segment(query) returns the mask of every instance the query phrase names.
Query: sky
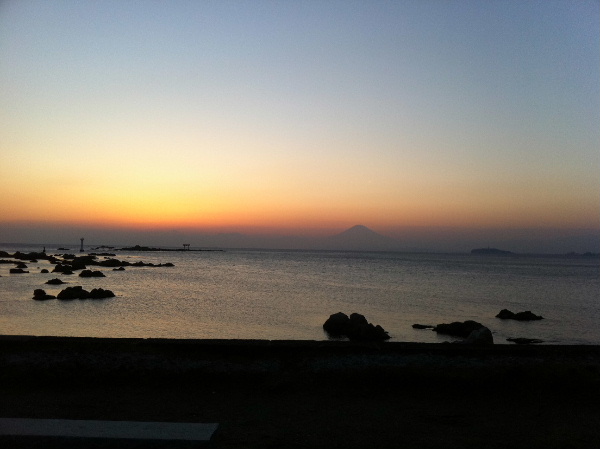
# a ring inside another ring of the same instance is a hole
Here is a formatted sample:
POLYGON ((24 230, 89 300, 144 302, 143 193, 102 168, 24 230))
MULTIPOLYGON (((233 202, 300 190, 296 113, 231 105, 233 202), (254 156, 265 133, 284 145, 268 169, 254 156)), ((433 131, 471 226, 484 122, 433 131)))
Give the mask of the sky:
POLYGON ((600 241, 600 9, 599 1, 447 0, 365 1, 84 1, 2 0, 0 10, 0 241, 47 241, 67 231, 105 239, 154 235, 160 245, 160 232, 203 234, 236 232, 252 235, 324 236, 361 224, 395 239, 417 232, 425 245, 442 244, 449 228, 455 235, 474 232, 493 244, 496 237, 516 238, 523 233, 566 237, 586 233, 600 241))

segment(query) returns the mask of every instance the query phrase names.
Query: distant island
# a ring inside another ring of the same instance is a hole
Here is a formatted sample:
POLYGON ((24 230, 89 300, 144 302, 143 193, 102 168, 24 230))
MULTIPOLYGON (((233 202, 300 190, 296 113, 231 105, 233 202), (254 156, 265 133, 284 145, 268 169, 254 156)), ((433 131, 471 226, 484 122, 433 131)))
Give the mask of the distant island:
POLYGON ((471 250, 471 254, 480 255, 513 255, 514 253, 510 251, 502 250, 495 248, 478 248, 480 249, 475 249, 471 250))
POLYGON ((221 249, 193 249, 185 248, 181 249, 181 248, 176 249, 172 248, 166 248, 150 247, 144 246, 136 245, 132 247, 124 247, 119 249, 122 251, 141 251, 164 252, 195 252, 218 251, 224 251, 221 249))

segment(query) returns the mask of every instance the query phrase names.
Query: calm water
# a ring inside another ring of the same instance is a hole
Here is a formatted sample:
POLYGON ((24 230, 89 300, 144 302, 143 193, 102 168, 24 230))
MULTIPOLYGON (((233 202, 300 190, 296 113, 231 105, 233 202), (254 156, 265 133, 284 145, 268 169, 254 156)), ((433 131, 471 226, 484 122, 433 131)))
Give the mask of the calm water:
MULTIPOLYGON (((427 330, 412 330, 412 323, 433 324, 471 319, 481 322, 492 330, 496 343, 506 343, 506 337, 540 338, 550 343, 567 344, 600 344, 600 272, 598 260, 488 257, 465 255, 283 251, 238 251, 218 252, 116 252, 116 259, 175 264, 173 268, 128 267, 122 273, 101 267, 107 278, 84 278, 40 272, 42 268, 53 268, 45 261, 28 263, 30 274, 11 275, 7 272, 14 265, 0 264, 0 334, 120 337, 283 339, 328 339, 320 327, 330 314, 340 311, 363 313, 371 323, 383 325, 395 341, 441 342, 450 339, 427 330), (31 299, 36 287, 55 295, 66 286, 43 285, 54 276, 87 289, 99 287, 113 290, 118 297, 103 300, 35 301, 31 299), (502 321, 494 317, 503 307, 518 312, 529 310, 546 318, 537 322, 502 321)), ((41 247, 22 247, 3 245, 0 250, 40 251, 41 247)), ((47 252, 53 255, 58 247, 47 246, 47 252)))

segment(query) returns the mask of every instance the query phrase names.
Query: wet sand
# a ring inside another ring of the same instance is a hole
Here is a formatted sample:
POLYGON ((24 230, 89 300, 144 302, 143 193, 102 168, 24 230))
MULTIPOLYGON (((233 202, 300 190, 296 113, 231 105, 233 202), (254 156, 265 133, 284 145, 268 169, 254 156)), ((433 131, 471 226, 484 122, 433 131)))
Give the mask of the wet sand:
POLYGON ((501 345, 482 347, 451 344, 390 343, 376 344, 357 344, 349 342, 115 339, 0 336, 0 417, 189 422, 218 422, 220 426, 212 441, 215 448, 342 448, 449 447, 476 448, 525 447, 529 448, 600 447, 600 346, 523 346, 501 345))

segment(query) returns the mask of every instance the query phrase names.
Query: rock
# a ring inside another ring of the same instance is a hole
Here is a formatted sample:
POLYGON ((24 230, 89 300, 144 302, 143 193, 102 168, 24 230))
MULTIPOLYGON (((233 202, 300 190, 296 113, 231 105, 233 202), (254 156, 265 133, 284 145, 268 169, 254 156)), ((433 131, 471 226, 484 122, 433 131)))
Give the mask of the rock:
POLYGON ((84 270, 78 275, 81 277, 105 277, 105 275, 100 271, 84 270))
POLYGON ((531 311, 526 311, 522 312, 514 313, 507 309, 502 309, 496 316, 497 318, 504 319, 511 319, 519 321, 525 321, 540 320, 544 317, 533 314, 531 311))
POLYGON ((100 288, 96 288, 91 290, 88 297, 91 299, 101 299, 105 298, 114 297, 115 295, 111 290, 107 290, 100 288))
POLYGON ((497 318, 504 319, 511 319, 514 317, 514 313, 507 309, 502 309, 496 316, 497 318))
POLYGON ((8 252, 4 251, 0 251, 0 257, 5 258, 12 257, 8 252))
POLYGON ((436 326, 430 325, 414 324, 411 326, 415 329, 432 329, 436 326))
POLYGON ((542 320, 544 318, 540 315, 536 315, 534 314, 530 311, 523 311, 525 312, 521 312, 515 313, 514 319, 520 321, 542 320))
POLYGON ((46 292, 42 289, 35 289, 33 299, 36 300, 43 300, 56 299, 56 297, 51 295, 46 294, 46 292))
POLYGON ((9 268, 9 273, 12 274, 18 274, 29 273, 29 271, 24 270, 20 268, 11 268, 10 270, 9 268))
POLYGON ((46 269, 42 269, 40 272, 41 273, 43 273, 46 274, 50 272, 46 269))
POLYGON ((363 326, 368 324, 368 323, 367 319, 363 315, 356 313, 352 313, 349 318, 350 322, 350 325, 358 327, 363 326))
POLYGON ((323 325, 323 329, 332 336, 341 336, 345 335, 350 321, 349 317, 345 313, 339 312, 330 316, 323 325))
POLYGON ((72 287, 68 287, 60 292, 57 296, 58 299, 70 300, 73 299, 84 299, 88 298, 90 293, 88 291, 84 290, 82 286, 74 286, 72 287))
POLYGON ((464 342, 465 344, 486 345, 492 344, 494 343, 492 334, 489 328, 482 326, 481 328, 473 330, 469 335, 464 342))
POLYGON ((507 341, 516 343, 517 344, 536 344, 543 343, 543 340, 538 339, 524 338, 507 338, 507 341))
POLYGON ((64 282, 60 279, 56 278, 54 279, 49 280, 45 283, 48 284, 53 285, 57 285, 64 284, 64 282))
POLYGON ((433 329, 435 332, 458 337, 467 338, 474 331, 484 326, 482 324, 471 320, 468 320, 464 322, 454 322, 447 324, 439 324, 435 327, 433 329))
POLYGON ((125 271, 125 268, 122 266, 118 268, 113 268, 113 271, 125 271))
POLYGON ((39 259, 48 259, 48 258, 47 254, 43 252, 37 253, 33 252, 29 253, 22 253, 17 251, 13 256, 16 259, 23 260, 27 260, 31 261, 39 259))
POLYGON ((68 265, 64 265, 60 263, 58 263, 54 268, 52 271, 53 273, 56 272, 63 273, 66 271, 71 271, 71 267, 68 265))
POLYGON ((25 269, 29 267, 25 264, 26 263, 21 262, 16 265, 16 268, 25 269))
POLYGON ((390 337, 386 331, 379 325, 376 326, 368 322, 366 318, 361 314, 353 313, 349 317, 343 313, 339 312, 330 316, 323 326, 326 332, 332 336, 345 336, 352 340, 365 341, 380 341, 389 339, 390 337))

